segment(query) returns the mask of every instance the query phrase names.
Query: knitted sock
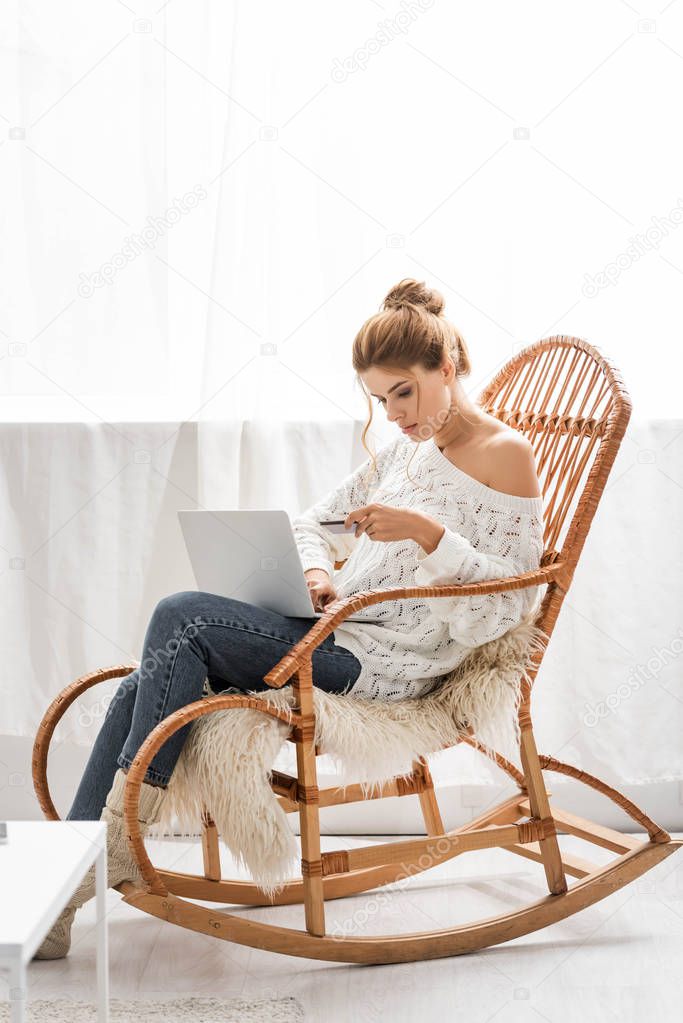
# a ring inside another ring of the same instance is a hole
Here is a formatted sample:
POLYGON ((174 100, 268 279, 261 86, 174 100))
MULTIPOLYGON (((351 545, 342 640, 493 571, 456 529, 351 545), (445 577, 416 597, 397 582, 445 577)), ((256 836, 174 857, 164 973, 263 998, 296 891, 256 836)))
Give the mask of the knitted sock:
MULTIPOLYGON (((115 774, 113 783, 100 817, 107 822, 107 851, 108 887, 116 886, 125 880, 140 882, 142 878, 129 847, 123 813, 123 797, 126 775, 120 767, 115 774)), ((33 959, 53 959, 65 957, 69 950, 71 941, 71 926, 77 909, 95 895, 95 864, 93 864, 39 948, 34 955, 33 959)), ((140 789, 138 817, 141 835, 145 835, 150 825, 158 820, 166 789, 162 787, 143 782, 140 789)))

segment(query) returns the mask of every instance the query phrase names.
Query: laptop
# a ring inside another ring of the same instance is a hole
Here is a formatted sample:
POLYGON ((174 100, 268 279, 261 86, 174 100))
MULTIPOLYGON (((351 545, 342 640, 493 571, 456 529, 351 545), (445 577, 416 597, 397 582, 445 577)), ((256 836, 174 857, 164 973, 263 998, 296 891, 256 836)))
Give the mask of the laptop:
MULTIPOLYGON (((240 600, 286 616, 317 619, 326 612, 314 610, 289 515, 283 510, 205 510, 178 510, 178 516, 197 585, 200 590, 240 600)), ((373 609, 367 608, 364 615, 350 615, 343 621, 378 622, 383 619, 373 616, 373 609)))

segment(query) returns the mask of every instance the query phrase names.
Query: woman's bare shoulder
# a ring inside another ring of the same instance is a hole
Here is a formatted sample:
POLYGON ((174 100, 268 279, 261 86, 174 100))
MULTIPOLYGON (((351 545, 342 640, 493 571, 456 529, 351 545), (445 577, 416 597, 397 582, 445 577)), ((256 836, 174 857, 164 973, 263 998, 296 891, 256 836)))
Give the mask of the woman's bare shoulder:
POLYGON ((523 497, 539 497, 541 493, 533 448, 529 440, 519 431, 502 423, 502 428, 494 433, 487 447, 487 463, 490 487, 512 495, 523 497))

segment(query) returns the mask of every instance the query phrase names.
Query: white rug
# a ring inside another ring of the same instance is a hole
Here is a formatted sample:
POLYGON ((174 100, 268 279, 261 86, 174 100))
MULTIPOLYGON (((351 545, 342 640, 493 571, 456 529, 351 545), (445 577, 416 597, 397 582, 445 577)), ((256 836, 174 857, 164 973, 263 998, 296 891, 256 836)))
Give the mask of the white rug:
MULTIPOLYGON (((472 650, 435 690, 420 698, 389 701, 358 699, 313 688, 315 715, 315 742, 332 758, 341 788, 358 781, 367 796, 384 781, 409 774, 416 759, 459 741, 466 721, 492 757, 496 751, 516 763, 520 742, 518 709, 522 678, 530 669, 535 651, 543 651, 549 637, 535 624, 536 607, 519 624, 497 639, 472 650)), ((291 730, 291 724, 248 707, 214 711, 193 721, 172 775, 158 822, 149 829, 150 838, 180 830, 193 834, 201 819, 204 804, 208 807, 220 835, 236 861, 269 898, 300 870, 301 851, 288 818, 271 787, 271 769, 291 730)), ((278 689, 250 693, 256 700, 289 714, 295 699, 292 684, 278 689)))
MULTIPOLYGON (((191 1023, 297 1023, 304 1020, 304 1009, 293 996, 273 999, 245 1000, 241 999, 185 998, 157 1001, 109 999, 111 1023, 165 1023, 180 1021, 191 1023)), ((95 1004, 64 998, 51 1000, 27 1000, 25 1016, 27 1023, 96 1023, 97 1016, 95 1004)), ((0 1007, 0 1021, 6 1021, 10 1019, 8 1002, 1 1002, 0 1007)))

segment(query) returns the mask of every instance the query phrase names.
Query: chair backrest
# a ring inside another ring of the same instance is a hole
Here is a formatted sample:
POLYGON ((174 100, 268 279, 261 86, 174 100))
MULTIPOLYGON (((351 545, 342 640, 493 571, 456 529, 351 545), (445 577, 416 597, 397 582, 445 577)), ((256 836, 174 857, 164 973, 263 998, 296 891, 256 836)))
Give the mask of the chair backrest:
POLYGON ((571 579, 630 417, 632 404, 618 370, 599 349, 580 338, 558 335, 543 339, 523 349, 500 369, 477 398, 477 403, 490 414, 525 434, 533 446, 544 502, 545 528, 543 566, 561 561, 566 567, 561 584, 550 583, 539 623, 549 634, 571 579), (552 608, 547 607, 552 592, 556 595, 552 608))

